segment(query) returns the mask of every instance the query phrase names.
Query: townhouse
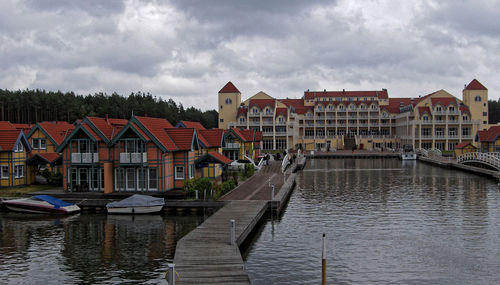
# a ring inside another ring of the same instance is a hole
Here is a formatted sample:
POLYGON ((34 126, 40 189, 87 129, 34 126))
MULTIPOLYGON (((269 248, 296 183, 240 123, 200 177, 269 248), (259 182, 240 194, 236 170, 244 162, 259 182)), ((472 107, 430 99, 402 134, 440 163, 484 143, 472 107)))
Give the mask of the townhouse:
POLYGON ((190 128, 175 128, 165 119, 133 116, 130 120, 88 117, 83 120, 66 138, 56 151, 63 152, 63 167, 64 189, 68 191, 102 191, 106 193, 126 191, 149 191, 162 192, 183 187, 184 181, 194 177, 195 169, 194 165, 195 153, 199 148, 196 129, 190 128))
POLYGON ((30 164, 34 166, 35 170, 42 170, 46 168, 54 172, 62 172, 61 166, 62 162, 60 153, 56 152, 56 150, 70 133, 75 129, 75 125, 62 121, 53 121, 49 122, 42 122, 34 125, 27 134, 27 140, 31 143, 32 149, 28 162, 30 164))
POLYGON ((31 147, 27 139, 23 130, 16 129, 10 122, 0 122, 0 187, 9 187, 30 184, 34 181, 34 177, 28 167, 27 162, 28 154, 31 150, 31 147))

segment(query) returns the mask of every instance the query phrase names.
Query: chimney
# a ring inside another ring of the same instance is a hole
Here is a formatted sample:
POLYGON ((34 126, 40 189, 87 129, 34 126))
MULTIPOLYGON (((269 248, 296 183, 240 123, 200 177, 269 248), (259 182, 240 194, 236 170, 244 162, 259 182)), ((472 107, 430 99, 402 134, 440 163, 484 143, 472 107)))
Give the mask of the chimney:
POLYGON ((344 94, 345 93, 345 89, 343 89, 344 94))

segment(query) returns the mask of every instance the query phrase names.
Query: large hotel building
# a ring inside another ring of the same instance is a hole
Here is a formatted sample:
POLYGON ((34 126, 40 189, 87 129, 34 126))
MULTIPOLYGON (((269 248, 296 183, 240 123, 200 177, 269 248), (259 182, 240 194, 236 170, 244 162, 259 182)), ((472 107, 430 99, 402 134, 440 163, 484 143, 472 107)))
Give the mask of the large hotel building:
POLYGON ((437 149, 444 151, 452 151, 457 144, 464 142, 474 143, 474 138, 477 131, 486 129, 488 122, 488 89, 475 79, 463 88, 462 101, 443 90, 415 98, 390 98, 387 89, 371 91, 313 91, 307 90, 301 99, 275 99, 262 91, 243 101, 240 91, 229 81, 218 93, 219 128, 239 128, 263 131, 262 150, 280 150, 300 147, 305 150, 368 149, 397 148, 410 143, 414 148, 437 149))

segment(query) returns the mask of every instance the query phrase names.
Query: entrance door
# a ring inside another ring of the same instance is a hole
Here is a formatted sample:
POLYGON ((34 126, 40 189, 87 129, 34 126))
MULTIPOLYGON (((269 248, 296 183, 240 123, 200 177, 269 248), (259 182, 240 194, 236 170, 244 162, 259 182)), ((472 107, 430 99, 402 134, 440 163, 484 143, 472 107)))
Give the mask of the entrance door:
POLYGON ((127 168, 126 171, 126 190, 129 191, 135 191, 136 189, 136 176, 135 169, 133 168, 127 168))

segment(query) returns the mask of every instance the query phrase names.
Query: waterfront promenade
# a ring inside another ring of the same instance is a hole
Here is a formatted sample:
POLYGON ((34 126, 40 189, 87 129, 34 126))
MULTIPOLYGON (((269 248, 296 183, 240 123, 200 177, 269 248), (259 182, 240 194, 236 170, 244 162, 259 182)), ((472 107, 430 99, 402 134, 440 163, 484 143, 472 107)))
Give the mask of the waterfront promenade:
MULTIPOLYGON (((266 166, 249 179, 219 200, 225 201, 227 204, 177 243, 174 261, 176 270, 179 275, 179 279, 176 284, 250 284, 250 282, 239 248, 259 222, 268 210, 280 211, 285 204, 295 184, 295 173, 290 173, 298 167, 295 163, 288 171, 288 175, 281 173, 281 161, 272 161, 269 166, 266 166), (235 220, 235 244, 230 244, 231 231, 230 220, 235 220), (275 196, 272 200, 272 185, 275 189, 275 196)), ((304 157, 300 161, 302 168, 305 161, 304 157)))

